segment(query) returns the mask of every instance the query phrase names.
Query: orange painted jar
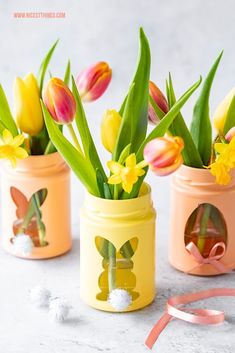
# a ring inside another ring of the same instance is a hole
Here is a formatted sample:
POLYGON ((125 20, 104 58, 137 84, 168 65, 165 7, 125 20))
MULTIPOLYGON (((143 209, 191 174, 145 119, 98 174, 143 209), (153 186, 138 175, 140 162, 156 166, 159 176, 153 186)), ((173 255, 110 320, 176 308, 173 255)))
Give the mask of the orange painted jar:
POLYGON ((170 237, 169 252, 169 260, 172 266, 179 270, 192 274, 205 276, 221 274, 221 266, 228 269, 235 269, 235 234, 234 236, 235 222, 234 210, 235 202, 235 173, 232 177, 230 184, 225 186, 216 184, 215 179, 207 169, 199 169, 188 167, 184 165, 173 175, 171 189, 170 237))
POLYGON ((57 152, 49 155, 31 156, 18 162, 17 166, 14 170, 10 165, 2 164, 1 173, 1 237, 3 248, 13 255, 24 258, 33 259, 43 259, 58 256, 67 252, 71 247, 70 196, 70 170, 63 160, 57 152))

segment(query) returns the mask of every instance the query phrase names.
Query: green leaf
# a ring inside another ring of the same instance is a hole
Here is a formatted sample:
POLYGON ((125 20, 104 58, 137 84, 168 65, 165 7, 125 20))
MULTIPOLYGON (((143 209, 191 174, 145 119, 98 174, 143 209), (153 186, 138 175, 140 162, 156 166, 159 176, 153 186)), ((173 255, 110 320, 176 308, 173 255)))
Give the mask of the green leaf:
POLYGON ((194 107, 193 116, 191 126, 191 134, 194 142, 198 150, 204 165, 208 165, 209 159, 210 161, 212 142, 212 130, 209 113, 209 100, 210 92, 214 77, 218 66, 222 56, 223 52, 222 51, 216 60, 204 81, 200 94, 198 98, 194 107))
MULTIPOLYGON (((133 90, 133 101, 132 112, 129 116, 131 120, 133 114, 132 132, 132 136, 131 140, 135 142, 131 145, 132 152, 136 152, 145 138, 146 136, 148 121, 148 109, 149 87, 150 61, 150 51, 148 41, 141 27, 139 36, 140 40, 140 46, 138 63, 136 71, 131 85, 135 83, 133 90)), ((121 133, 120 138, 120 145, 123 147, 119 147, 119 139, 117 142, 117 151, 115 155, 117 161, 119 157, 118 152, 120 153, 125 146, 123 142, 123 136, 121 133)), ((120 110, 122 116, 124 113, 126 104, 128 103, 126 97, 120 110)))
POLYGON ((43 102, 41 101, 44 117, 46 125, 50 138, 57 149, 74 172, 75 174, 80 180, 91 194, 98 196, 100 196, 96 181, 96 175, 90 165, 81 153, 79 153, 77 149, 64 137, 57 124, 53 120, 46 108, 43 102))
POLYGON ((188 89, 180 98, 171 108, 161 121, 159 123, 152 131, 147 137, 139 149, 137 155, 137 161, 141 161, 143 158, 143 151, 146 144, 153 139, 157 137, 163 136, 169 128, 173 121, 176 117, 183 106, 196 89, 197 89, 201 82, 201 77, 197 82, 188 89))
POLYGON ((223 131, 224 137, 228 131, 233 127, 235 126, 235 95, 234 95, 232 100, 230 104, 226 119, 223 131))
POLYGON ((128 144, 123 150, 120 155, 118 162, 118 163, 123 164, 128 156, 130 155, 131 144, 128 144))
POLYGON ((104 191, 105 199, 112 199, 112 195, 110 191, 109 185, 106 183, 103 184, 104 191))
MULTIPOLYGON (((174 120, 171 126, 170 127, 170 132, 175 136, 179 136, 183 138, 184 142, 184 148, 182 152, 182 155, 184 160, 184 164, 188 166, 198 168, 202 168, 203 164, 199 153, 193 141, 192 137, 183 117, 180 112, 179 113, 174 120)), ((169 76, 169 91, 170 107, 175 104, 176 100, 175 93, 173 87, 172 79, 170 73, 169 76)))
POLYGON ((133 130, 133 126, 134 116, 133 107, 134 103, 133 99, 134 87, 135 83, 133 83, 130 88, 127 98, 121 122, 121 125, 119 131, 115 148, 113 154, 113 160, 117 161, 119 159, 122 152, 125 147, 133 142, 134 133, 133 130))
POLYGON ((50 49, 43 60, 40 66, 38 74, 38 81, 40 93, 41 96, 44 81, 45 75, 49 64, 54 51, 57 45, 59 40, 57 40, 50 49))
POLYGON ((107 180, 107 177, 104 171, 102 164, 100 160, 93 140, 88 126, 87 121, 83 107, 81 101, 80 96, 77 89, 76 84, 73 77, 72 78, 72 89, 76 102, 76 112, 75 119, 77 127, 78 130, 80 135, 85 155, 87 159, 87 163, 89 163, 94 169, 94 173, 98 168, 102 174, 105 181, 107 180))
POLYGON ((0 84, 0 120, 3 125, 11 132, 13 136, 15 136, 19 134, 16 124, 10 110, 8 102, 2 86, 0 84))
MULTIPOLYGON (((159 123, 152 131, 147 137, 140 147, 137 153, 137 161, 139 162, 143 160, 143 151, 146 144, 153 139, 157 137, 163 136, 169 128, 173 121, 176 117, 182 107, 193 93, 197 89, 201 82, 201 76, 199 81, 190 87, 172 107, 164 117, 159 123)), ((130 194, 125 192, 121 195, 121 199, 127 199, 134 198, 138 197, 140 188, 146 175, 147 175, 148 168, 144 168, 146 172, 143 176, 139 178, 137 182, 134 186, 130 194)))
POLYGON ((68 86, 69 86, 71 73, 71 69, 70 60, 68 60, 68 61, 64 77, 64 83, 68 86))

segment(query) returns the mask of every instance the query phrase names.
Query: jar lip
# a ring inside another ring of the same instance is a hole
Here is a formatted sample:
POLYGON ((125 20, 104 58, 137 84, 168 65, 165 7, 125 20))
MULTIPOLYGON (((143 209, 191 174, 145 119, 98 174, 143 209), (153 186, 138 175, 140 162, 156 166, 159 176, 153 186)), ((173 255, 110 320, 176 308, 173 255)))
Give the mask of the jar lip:
POLYGON ((113 212, 112 206, 115 207, 118 205, 122 205, 124 207, 130 207, 135 205, 136 207, 140 207, 140 205, 145 206, 149 201, 151 197, 151 188, 149 184, 145 183, 143 183, 142 190, 142 194, 136 198, 127 199, 119 200, 110 199, 106 199, 99 197, 93 195, 86 191, 86 195, 85 199, 87 203, 87 204, 91 205, 93 209, 98 209, 103 207, 107 207, 107 211, 113 212))
POLYGON ((16 172, 18 171, 37 170, 54 166, 60 164, 65 164, 65 163, 58 151, 45 155, 30 155, 26 158, 21 160, 18 160, 17 163, 16 168, 13 169, 11 165, 7 165, 7 164, 3 162, 4 166, 7 170, 11 169, 16 172))
POLYGON ((198 168, 192 167, 185 165, 183 165, 176 171, 175 176, 177 178, 179 178, 192 183, 197 184, 214 185, 218 187, 219 188, 226 188, 231 186, 231 184, 235 182, 235 170, 232 170, 230 174, 232 178, 231 182, 227 185, 221 185, 216 183, 216 181, 215 177, 211 174, 209 169, 203 168, 198 168))

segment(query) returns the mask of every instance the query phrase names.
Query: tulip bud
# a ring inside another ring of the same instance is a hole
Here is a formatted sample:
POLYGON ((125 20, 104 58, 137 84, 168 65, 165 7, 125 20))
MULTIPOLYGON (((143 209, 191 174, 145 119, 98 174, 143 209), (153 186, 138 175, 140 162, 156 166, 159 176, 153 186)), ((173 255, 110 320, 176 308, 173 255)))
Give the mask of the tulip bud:
POLYGON ((224 128, 227 117, 228 112, 230 107, 230 105, 235 94, 235 87, 234 87, 221 102, 218 106, 216 110, 213 118, 214 124, 215 127, 218 132, 222 132, 224 128))
POLYGON ((43 92, 43 100, 48 110, 56 123, 61 124, 69 124, 73 121, 76 111, 76 102, 74 97, 72 93, 65 83, 61 79, 57 78, 51 78, 47 84, 43 92))
POLYGON ((227 133, 225 136, 226 141, 229 142, 230 142, 235 135, 235 127, 232 127, 227 133))
MULTIPOLYGON (((149 93, 152 98, 154 101, 158 106, 165 114, 167 113, 169 109, 167 101, 165 97, 159 88, 151 81, 149 83, 149 93)), ((156 124, 160 121, 159 117, 156 114, 151 104, 152 103, 149 103, 148 112, 148 118, 151 123, 156 124)))
POLYGON ((14 102, 15 118, 18 126, 20 130, 32 136, 36 135, 42 130, 44 123, 43 116, 40 103, 40 95, 38 86, 37 81, 32 72, 23 79, 16 77, 13 88, 14 94, 14 102))
POLYGON ((151 170, 153 170, 156 175, 161 176, 165 176, 170 174, 177 170, 183 162, 183 157, 182 159, 181 152, 184 147, 184 143, 181 137, 163 136, 165 137, 160 137, 152 140, 147 144, 144 150, 144 157, 145 161, 149 164, 151 170))
POLYGON ((121 119, 122 119, 118 112, 114 110, 107 110, 103 116, 101 126, 101 138, 103 146, 110 152, 112 153, 114 150, 119 130, 121 123, 121 119))
POLYGON ((111 80, 112 71, 107 63, 103 62, 98 62, 98 63, 89 67, 81 72, 78 76, 76 82, 79 93, 83 102, 89 102, 94 101, 100 97, 104 93, 108 86, 111 80))

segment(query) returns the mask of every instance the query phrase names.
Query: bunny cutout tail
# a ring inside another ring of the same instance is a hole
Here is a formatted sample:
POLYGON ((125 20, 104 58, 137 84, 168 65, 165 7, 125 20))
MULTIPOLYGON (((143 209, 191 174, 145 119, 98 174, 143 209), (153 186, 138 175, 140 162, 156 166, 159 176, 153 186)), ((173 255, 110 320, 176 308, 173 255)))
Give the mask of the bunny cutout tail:
POLYGON ((55 298, 51 300, 49 306, 49 314, 51 318, 51 320, 57 322, 61 323, 65 321, 67 318, 69 314, 70 309, 73 308, 69 304, 65 299, 55 298))
POLYGON ((30 255, 34 246, 34 244, 30 236, 25 234, 18 234, 14 237, 13 242, 14 250, 16 254, 19 254, 25 256, 30 255))
POLYGON ((123 311, 128 308, 131 304, 132 302, 132 298, 128 291, 124 289, 117 288, 117 289, 112 290, 109 294, 108 301, 111 306, 117 311, 123 311))

